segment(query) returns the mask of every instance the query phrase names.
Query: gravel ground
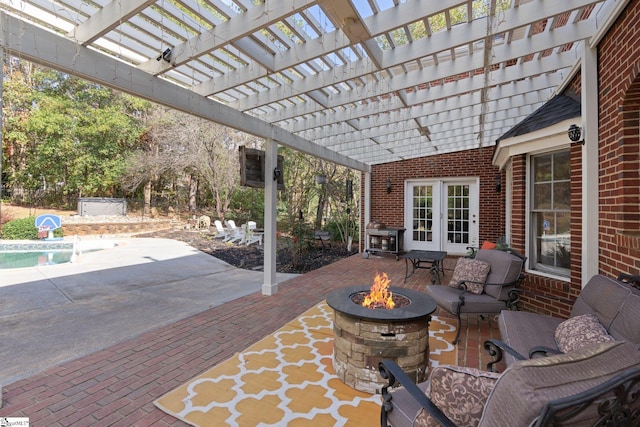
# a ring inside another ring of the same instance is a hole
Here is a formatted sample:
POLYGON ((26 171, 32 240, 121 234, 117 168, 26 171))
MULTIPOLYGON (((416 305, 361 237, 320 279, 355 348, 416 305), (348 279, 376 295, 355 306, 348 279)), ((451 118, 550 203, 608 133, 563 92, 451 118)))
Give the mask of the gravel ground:
MULTIPOLYGON (((198 249, 239 268, 254 270, 263 270, 264 248, 256 244, 248 246, 226 243, 214 238, 214 232, 185 230, 166 231, 142 234, 137 237, 151 237, 168 238, 185 242, 198 249)), ((276 272, 287 273, 304 273, 318 268, 354 254, 356 250, 348 252, 344 244, 333 242, 330 248, 316 247, 316 241, 302 247, 285 247, 284 244, 279 244, 276 272)))

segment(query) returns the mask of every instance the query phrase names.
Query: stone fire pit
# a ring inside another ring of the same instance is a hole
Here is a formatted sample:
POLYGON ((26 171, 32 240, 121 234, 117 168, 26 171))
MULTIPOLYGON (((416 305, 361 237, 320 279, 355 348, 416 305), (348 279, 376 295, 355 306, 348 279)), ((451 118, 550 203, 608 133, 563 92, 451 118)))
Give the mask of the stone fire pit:
POLYGON ((393 287, 388 289, 402 301, 392 309, 362 307, 358 302, 362 293, 368 292, 369 288, 365 286, 352 286, 333 291, 327 297, 327 303, 334 311, 334 353, 333 366, 338 377, 346 384, 358 390, 373 394, 377 393, 386 383, 378 374, 378 363, 383 359, 392 359, 416 382, 423 381, 427 375, 429 359, 429 324, 431 317, 436 308, 436 303, 424 293, 408 289, 393 287))

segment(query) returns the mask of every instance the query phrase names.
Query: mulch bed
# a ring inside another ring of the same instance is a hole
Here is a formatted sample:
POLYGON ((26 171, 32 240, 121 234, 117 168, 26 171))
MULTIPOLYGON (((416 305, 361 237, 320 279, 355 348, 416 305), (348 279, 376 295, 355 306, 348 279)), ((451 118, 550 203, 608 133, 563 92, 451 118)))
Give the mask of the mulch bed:
MULTIPOLYGON (((263 270, 264 251, 262 246, 255 244, 247 246, 236 244, 230 244, 214 238, 215 233, 210 231, 176 230, 169 230, 157 232, 140 234, 136 237, 155 237, 172 239, 182 241, 205 253, 209 254, 234 266, 245 269, 254 270, 263 270)), ((351 252, 347 251, 345 244, 332 242, 331 247, 321 248, 314 244, 307 245, 303 247, 279 248, 276 270, 282 273, 304 273, 316 269, 357 253, 356 247, 351 252)))

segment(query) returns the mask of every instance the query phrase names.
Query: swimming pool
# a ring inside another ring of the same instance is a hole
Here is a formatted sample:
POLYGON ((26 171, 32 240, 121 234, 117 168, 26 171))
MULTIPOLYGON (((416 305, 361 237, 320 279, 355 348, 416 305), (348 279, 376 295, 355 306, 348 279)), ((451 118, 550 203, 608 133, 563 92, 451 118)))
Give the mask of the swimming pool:
MULTIPOLYGON (((56 242, 38 241, 36 242, 6 243, 7 242, 0 243, 0 269, 22 268, 51 265, 70 262, 72 260, 74 243, 69 241, 65 242, 56 242)), ((87 241, 81 241, 76 243, 76 251, 78 254, 110 248, 117 245, 115 242, 102 240, 89 240, 87 241)))

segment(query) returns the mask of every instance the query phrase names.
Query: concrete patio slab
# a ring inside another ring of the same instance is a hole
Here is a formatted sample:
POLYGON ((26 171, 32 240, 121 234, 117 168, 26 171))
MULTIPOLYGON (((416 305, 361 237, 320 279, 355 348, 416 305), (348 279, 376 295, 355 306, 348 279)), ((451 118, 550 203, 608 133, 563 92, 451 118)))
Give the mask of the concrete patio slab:
MULTIPOLYGON (((263 273, 239 269, 193 248, 185 243, 167 239, 120 238, 116 247, 82 254, 78 262, 38 267, 0 270, 0 333, 2 369, 0 373, 0 384, 9 384, 63 362, 79 357, 246 295, 260 291, 263 281, 263 273)), ((297 276, 293 274, 277 274, 278 282, 297 276)))

